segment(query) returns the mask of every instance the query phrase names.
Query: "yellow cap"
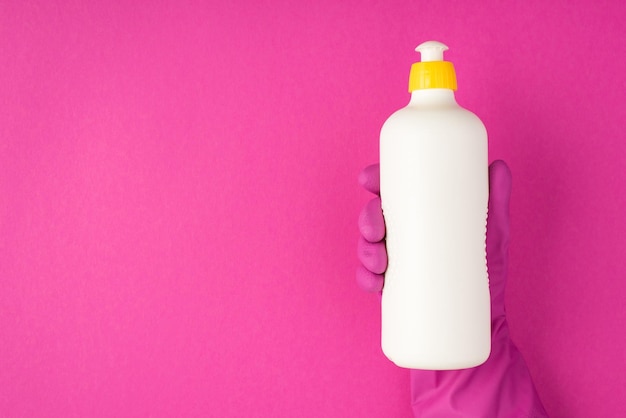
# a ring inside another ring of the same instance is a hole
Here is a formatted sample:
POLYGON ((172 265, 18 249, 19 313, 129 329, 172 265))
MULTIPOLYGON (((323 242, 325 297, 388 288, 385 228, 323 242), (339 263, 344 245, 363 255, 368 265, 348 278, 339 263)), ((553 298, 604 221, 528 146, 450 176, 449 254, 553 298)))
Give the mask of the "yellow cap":
POLYGON ((420 89, 442 88, 447 89, 457 90, 457 82, 454 67, 451 62, 443 61, 434 61, 432 62, 417 62, 412 65, 409 80, 409 92, 420 89))
POLYGON ((449 49, 444 44, 434 41, 428 41, 418 46, 415 50, 421 53, 422 57, 422 62, 417 62, 412 65, 409 80, 409 93, 415 90, 424 89, 440 88, 456 90, 457 86, 456 76, 453 64, 447 61, 443 61, 443 51, 449 49))

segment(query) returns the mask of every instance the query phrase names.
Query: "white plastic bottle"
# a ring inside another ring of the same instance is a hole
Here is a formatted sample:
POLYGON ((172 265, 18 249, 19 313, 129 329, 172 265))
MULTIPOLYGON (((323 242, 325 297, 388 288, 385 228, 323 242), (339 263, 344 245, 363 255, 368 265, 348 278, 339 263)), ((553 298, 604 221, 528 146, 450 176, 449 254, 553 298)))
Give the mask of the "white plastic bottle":
POLYGON ((443 61, 443 51, 449 49, 440 42, 428 41, 415 48, 421 53, 422 61, 412 65, 409 86, 411 97, 409 104, 391 115, 382 128, 380 136, 380 172, 382 205, 386 226, 386 241, 388 264, 382 296, 382 349, 386 356, 400 367, 437 370, 470 368, 482 364, 490 355, 490 301, 486 262, 486 222, 488 199, 488 177, 487 134, 483 124, 476 115, 458 105, 455 100, 456 78, 452 63, 443 61))

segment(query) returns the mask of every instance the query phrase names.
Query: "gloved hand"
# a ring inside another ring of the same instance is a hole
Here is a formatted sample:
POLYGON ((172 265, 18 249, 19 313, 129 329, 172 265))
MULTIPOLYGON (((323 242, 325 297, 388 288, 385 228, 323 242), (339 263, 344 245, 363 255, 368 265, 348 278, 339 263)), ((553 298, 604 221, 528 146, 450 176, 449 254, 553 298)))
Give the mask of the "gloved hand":
MULTIPOLYGON (((509 202, 511 187, 511 172, 504 161, 494 161, 489 168, 489 199, 487 229, 487 259, 491 300, 492 340, 491 355, 484 364, 471 369, 439 371, 410 370, 412 408, 415 417, 444 418, 464 417, 479 418, 545 418, 547 414, 538 397, 525 362, 510 338, 505 314, 504 297, 508 263, 509 227, 509 202)), ((387 257, 384 241, 385 227, 380 198, 379 164, 366 167, 360 175, 359 182, 367 190, 377 195, 363 209, 359 218, 359 227, 362 236, 358 245, 358 255, 362 264, 357 271, 357 281, 364 290, 379 292, 383 289, 387 257)))

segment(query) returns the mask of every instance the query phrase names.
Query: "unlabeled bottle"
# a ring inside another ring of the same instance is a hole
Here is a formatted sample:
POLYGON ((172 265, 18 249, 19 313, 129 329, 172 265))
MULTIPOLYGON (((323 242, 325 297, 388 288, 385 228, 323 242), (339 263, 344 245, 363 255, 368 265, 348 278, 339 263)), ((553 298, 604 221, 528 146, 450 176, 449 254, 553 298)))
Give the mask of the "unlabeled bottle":
POLYGON ((486 261, 486 221, 488 201, 488 154, 487 133, 483 124, 475 114, 459 106, 455 100, 456 78, 453 63, 443 61, 443 51, 449 49, 440 42, 430 41, 417 46, 422 59, 411 67, 409 86, 411 97, 408 105, 392 114, 382 127, 380 138, 380 172, 382 205, 386 227, 386 242, 388 261, 382 298, 382 349, 386 356, 400 367, 437 370, 470 368, 482 364, 490 355, 490 302, 486 261))

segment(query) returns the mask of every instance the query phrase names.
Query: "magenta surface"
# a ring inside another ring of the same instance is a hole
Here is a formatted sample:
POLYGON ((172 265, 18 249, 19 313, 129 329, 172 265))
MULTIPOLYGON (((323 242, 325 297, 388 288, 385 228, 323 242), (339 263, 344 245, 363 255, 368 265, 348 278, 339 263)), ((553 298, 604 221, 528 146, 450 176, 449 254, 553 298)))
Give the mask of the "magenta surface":
POLYGON ((446 43, 458 74, 458 102, 481 116, 490 134, 490 159, 506 159, 513 173, 509 278, 506 299, 511 335, 527 361, 538 392, 551 418, 626 416, 626 311, 623 307, 626 293, 626 133, 624 26, 626 7, 621 1, 525 2, 317 2, 313 5, 278 1, 270 4, 217 2, 64 2, 4 1, 0 18, 0 417, 114 417, 136 416, 411 417, 409 374, 386 360, 380 348, 378 299, 359 290, 355 281, 358 212, 369 198, 356 181, 361 168, 378 160, 378 132, 385 119, 409 100, 406 88, 415 45, 432 38, 446 43))

